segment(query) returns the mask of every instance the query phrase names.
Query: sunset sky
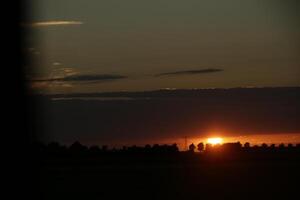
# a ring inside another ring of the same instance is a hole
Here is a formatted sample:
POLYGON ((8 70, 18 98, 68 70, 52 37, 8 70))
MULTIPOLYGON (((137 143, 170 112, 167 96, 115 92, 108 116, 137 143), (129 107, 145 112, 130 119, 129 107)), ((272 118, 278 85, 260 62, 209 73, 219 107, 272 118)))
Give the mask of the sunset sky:
POLYGON ((134 91, 153 90, 163 88, 193 88, 267 86, 300 86, 299 49, 300 26, 295 1, 289 0, 285 1, 273 0, 260 1, 256 0, 230 0, 226 1, 212 0, 197 1, 193 0, 182 1, 178 0, 146 1, 135 0, 123 1, 45 0, 30 0, 31 9, 30 20, 22 23, 31 32, 26 39, 25 51, 32 57, 34 62, 30 64, 34 66, 29 74, 29 79, 35 80, 32 85, 40 91, 55 93, 117 91, 124 90, 134 91))
POLYGON ((44 136, 48 141, 55 140, 67 143, 78 140, 88 143, 101 143, 120 144, 120 140, 126 143, 161 142, 182 141, 184 136, 189 136, 190 141, 196 142, 210 136, 226 137, 223 141, 248 140, 259 143, 268 138, 269 142, 283 141, 300 142, 299 108, 299 89, 280 89, 280 87, 300 87, 300 81, 300 19, 297 0, 281 0, 229 0, 225 1, 217 0, 162 0, 158 1, 124 0, 95 1, 75 0, 30 0, 28 4, 30 9, 29 19, 20 24, 30 34, 26 35, 23 50, 32 60, 26 64, 27 73, 26 78, 34 92, 46 94, 64 94, 114 92, 111 96, 99 95, 92 100, 87 96, 80 100, 69 96, 58 98, 49 96, 52 101, 45 103, 45 114, 39 126, 43 124, 44 136), (148 93, 144 91, 164 89, 171 91, 175 89, 234 88, 250 88, 275 87, 275 89, 251 90, 251 89, 220 91, 203 92, 187 91, 182 97, 179 90, 172 93, 148 93), (119 93, 123 91, 136 91, 141 93, 128 94, 119 93), (109 99, 116 96, 120 99, 109 99))

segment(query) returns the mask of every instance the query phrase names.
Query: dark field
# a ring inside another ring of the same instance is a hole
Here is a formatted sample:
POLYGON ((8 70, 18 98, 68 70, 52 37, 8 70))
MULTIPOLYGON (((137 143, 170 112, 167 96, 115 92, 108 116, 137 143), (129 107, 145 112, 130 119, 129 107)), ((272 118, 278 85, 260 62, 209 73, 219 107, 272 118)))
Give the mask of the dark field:
POLYGON ((200 160, 198 154, 173 157, 163 158, 159 160, 140 156, 134 156, 129 158, 109 157, 102 159, 64 159, 54 158, 45 160, 39 164, 37 185, 39 198, 44 199, 254 199, 287 199, 299 197, 300 164, 299 159, 289 160, 229 160, 216 160, 218 159, 200 160))

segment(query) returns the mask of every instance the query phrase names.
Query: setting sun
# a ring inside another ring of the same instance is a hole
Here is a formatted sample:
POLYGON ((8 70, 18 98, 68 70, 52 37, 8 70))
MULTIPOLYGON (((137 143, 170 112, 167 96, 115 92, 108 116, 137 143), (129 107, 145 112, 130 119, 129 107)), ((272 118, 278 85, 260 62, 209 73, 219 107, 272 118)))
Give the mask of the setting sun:
POLYGON ((219 138, 209 138, 207 139, 207 143, 214 145, 219 144, 221 144, 223 140, 224 139, 217 137, 219 138))

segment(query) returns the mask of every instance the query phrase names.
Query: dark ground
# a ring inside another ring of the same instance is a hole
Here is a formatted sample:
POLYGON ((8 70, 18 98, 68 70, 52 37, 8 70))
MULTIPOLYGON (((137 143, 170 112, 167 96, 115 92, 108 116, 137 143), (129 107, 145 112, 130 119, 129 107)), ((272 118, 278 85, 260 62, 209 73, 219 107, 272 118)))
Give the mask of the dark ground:
POLYGON ((168 158, 159 160, 144 158, 138 156, 130 159, 117 157, 111 157, 103 159, 83 159, 75 158, 69 159, 49 158, 39 163, 37 170, 38 174, 37 179, 36 195, 41 199, 142 199, 249 199, 299 199, 300 162, 295 160, 285 161, 271 160, 267 161, 261 160, 235 160, 219 161, 215 160, 205 161, 199 159, 199 155, 177 158, 168 158))

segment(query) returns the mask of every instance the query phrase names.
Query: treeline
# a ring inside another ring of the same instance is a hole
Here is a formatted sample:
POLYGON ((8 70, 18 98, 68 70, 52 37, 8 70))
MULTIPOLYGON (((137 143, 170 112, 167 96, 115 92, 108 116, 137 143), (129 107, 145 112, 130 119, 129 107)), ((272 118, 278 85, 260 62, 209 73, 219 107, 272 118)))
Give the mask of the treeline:
POLYGON ((93 145, 89 147, 81 144, 80 142, 76 141, 71 146, 62 145, 56 142, 52 142, 46 145, 42 143, 36 142, 31 145, 30 150, 35 154, 62 154, 89 155, 108 154, 119 153, 134 154, 138 153, 167 154, 171 154, 179 152, 179 148, 178 148, 177 144, 168 145, 166 144, 162 145, 156 144, 152 145, 152 146, 148 144, 144 146, 138 146, 134 145, 130 146, 124 146, 121 148, 110 148, 106 145, 101 146, 93 145))
MULTIPOLYGON (((132 145, 134 146, 124 146, 121 148, 110 148, 106 145, 100 146, 94 145, 89 147, 84 145, 79 142, 74 142, 71 146, 62 145, 56 142, 52 142, 48 144, 44 144, 39 142, 34 142, 30 147, 31 152, 35 154, 57 154, 55 155, 63 154, 86 155, 110 154, 115 153, 138 154, 136 153, 147 154, 174 154, 179 152, 179 149, 176 143, 170 145, 166 144, 160 145, 159 144, 140 146, 132 145)), ((300 144, 292 145, 294 144, 283 144, 276 145, 274 144, 268 145, 265 143, 258 145, 251 146, 248 142, 243 145, 239 142, 233 143, 215 144, 217 145, 207 144, 201 143, 195 145, 190 143, 188 150, 184 151, 188 153, 193 153, 197 152, 205 154, 212 153, 218 153, 216 152, 225 153, 252 152, 256 153, 261 152, 268 152, 272 153, 281 152, 285 152, 300 153, 300 144)))
POLYGON ((196 147, 193 143, 189 145, 189 150, 187 151, 195 152, 196 148, 199 152, 204 152, 208 153, 213 152, 300 152, 300 144, 298 144, 294 145, 290 143, 286 145, 282 143, 278 145, 273 144, 269 145, 265 143, 263 143, 260 145, 255 145, 251 146, 249 142, 246 142, 243 146, 240 142, 238 142, 234 143, 214 144, 216 145, 208 144, 199 143, 196 147))

